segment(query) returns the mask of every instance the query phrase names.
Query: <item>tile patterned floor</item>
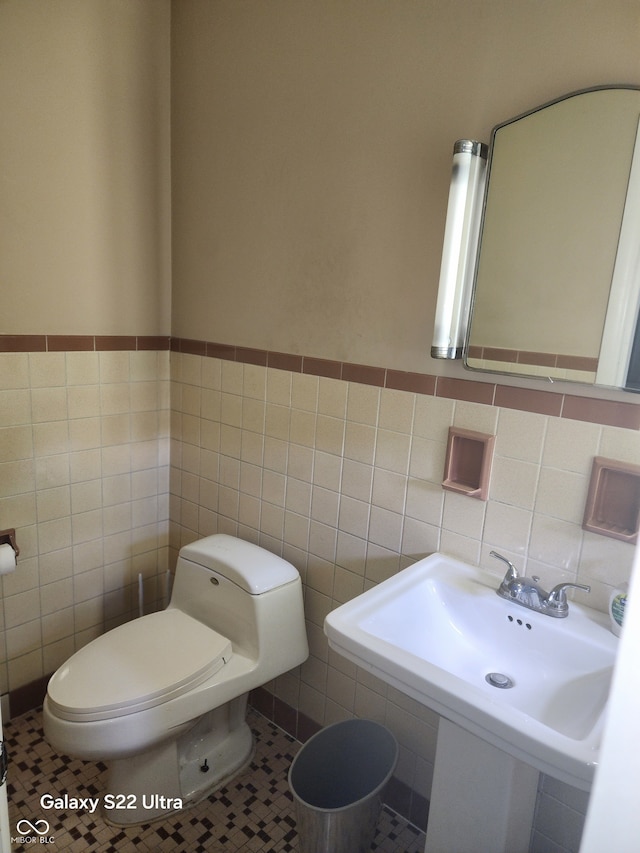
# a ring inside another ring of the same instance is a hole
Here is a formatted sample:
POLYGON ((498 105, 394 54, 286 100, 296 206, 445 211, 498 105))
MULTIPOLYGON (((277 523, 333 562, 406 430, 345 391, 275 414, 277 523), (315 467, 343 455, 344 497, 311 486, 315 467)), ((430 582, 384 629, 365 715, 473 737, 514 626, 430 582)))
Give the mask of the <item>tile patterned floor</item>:
MULTIPOLYGON (((99 813, 69 810, 44 812, 40 804, 42 794, 97 797, 103 789, 104 765, 68 759, 54 754, 44 739, 39 711, 30 712, 5 724, 4 735, 10 761, 8 787, 11 832, 15 834, 19 821, 31 821, 40 828, 39 820, 46 819, 50 823, 49 836, 54 838, 46 847, 38 843, 13 844, 14 853, 36 849, 72 853, 196 853, 251 853, 285 853, 299 851, 293 805, 287 782, 288 768, 300 744, 250 708, 249 721, 256 740, 256 752, 250 767, 226 786, 183 813, 159 823, 121 829, 107 824, 99 813)), ((371 851, 379 853, 420 853, 424 848, 424 834, 384 807, 371 851)), ((27 828, 28 837, 35 837, 35 833, 27 828)))

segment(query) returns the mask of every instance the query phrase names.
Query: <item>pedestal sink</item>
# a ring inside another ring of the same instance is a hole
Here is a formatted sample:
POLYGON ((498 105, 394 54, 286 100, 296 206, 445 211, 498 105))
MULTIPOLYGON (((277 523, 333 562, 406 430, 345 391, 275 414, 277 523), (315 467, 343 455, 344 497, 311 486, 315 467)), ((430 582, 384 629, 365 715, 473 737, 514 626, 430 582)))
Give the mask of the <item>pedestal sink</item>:
POLYGON ((329 613, 324 625, 331 648, 441 715, 426 850, 431 853, 517 853, 528 849, 539 770, 582 790, 589 790, 597 763, 608 694, 618 642, 609 630, 606 615, 572 602, 567 618, 555 619, 502 599, 496 593, 499 577, 441 554, 433 554, 329 613))

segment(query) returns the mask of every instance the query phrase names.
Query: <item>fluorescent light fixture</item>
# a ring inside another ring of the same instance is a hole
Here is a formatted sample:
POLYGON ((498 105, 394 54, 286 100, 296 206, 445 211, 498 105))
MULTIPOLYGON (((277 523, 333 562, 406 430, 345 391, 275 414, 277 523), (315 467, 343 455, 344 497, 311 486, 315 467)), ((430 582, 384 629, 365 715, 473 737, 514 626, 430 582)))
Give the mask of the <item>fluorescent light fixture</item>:
POLYGON ((458 140, 454 146, 452 175, 449 196, 441 266, 433 342, 431 353, 432 358, 457 359, 462 357, 468 322, 486 174, 487 146, 482 143, 471 140, 458 140))

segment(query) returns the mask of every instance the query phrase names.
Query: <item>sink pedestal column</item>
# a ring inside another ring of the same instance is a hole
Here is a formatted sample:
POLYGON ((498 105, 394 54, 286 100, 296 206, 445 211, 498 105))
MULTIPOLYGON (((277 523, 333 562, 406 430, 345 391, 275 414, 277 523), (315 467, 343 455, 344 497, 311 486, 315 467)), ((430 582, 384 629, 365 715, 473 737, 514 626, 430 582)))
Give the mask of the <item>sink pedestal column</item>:
POLYGON ((444 718, 440 718, 438 734, 434 774, 424 853, 528 853, 538 786, 538 771, 444 718))

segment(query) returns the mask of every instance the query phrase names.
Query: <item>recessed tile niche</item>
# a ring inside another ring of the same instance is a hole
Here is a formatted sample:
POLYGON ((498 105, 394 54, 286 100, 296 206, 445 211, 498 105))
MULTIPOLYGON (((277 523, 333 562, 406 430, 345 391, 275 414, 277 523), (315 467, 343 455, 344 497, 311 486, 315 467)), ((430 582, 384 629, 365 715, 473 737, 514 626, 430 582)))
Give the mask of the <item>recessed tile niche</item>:
POLYGON ((495 436, 450 426, 447 447, 443 485, 444 489, 486 501, 488 498, 489 486, 495 436))
POLYGON ((636 543, 638 536, 640 513, 640 466, 596 456, 593 461, 591 477, 583 524, 583 529, 631 543, 636 543))

